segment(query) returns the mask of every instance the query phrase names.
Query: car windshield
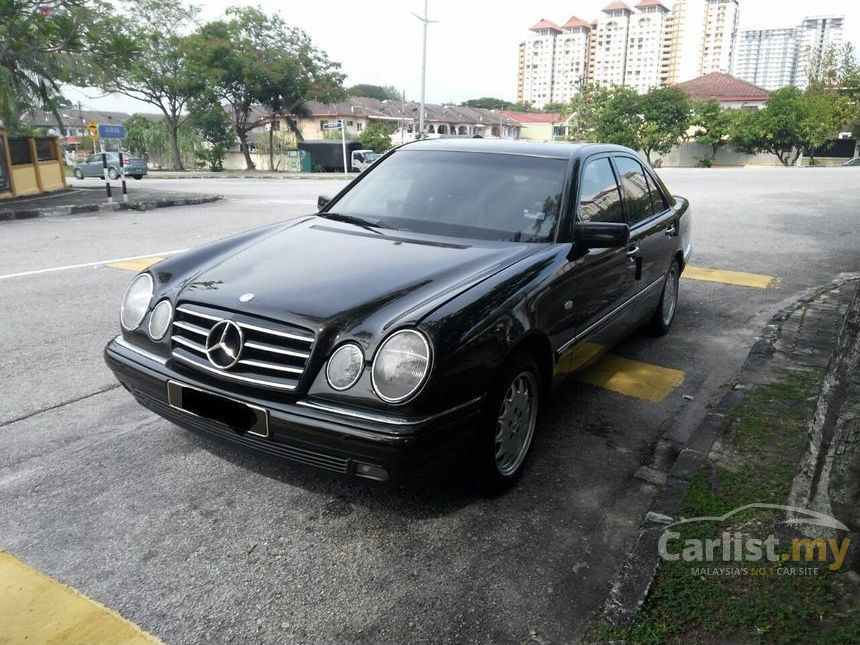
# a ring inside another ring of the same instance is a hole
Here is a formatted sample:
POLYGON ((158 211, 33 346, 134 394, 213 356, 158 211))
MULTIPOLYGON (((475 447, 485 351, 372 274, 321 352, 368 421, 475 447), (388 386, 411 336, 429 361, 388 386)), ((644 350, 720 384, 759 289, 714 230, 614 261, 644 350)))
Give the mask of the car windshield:
POLYGON ((377 221, 392 227, 418 232, 470 238, 517 242, 549 242, 554 238, 567 162, 563 159, 534 157, 514 154, 407 150, 399 150, 379 164, 331 207, 331 212, 377 221))

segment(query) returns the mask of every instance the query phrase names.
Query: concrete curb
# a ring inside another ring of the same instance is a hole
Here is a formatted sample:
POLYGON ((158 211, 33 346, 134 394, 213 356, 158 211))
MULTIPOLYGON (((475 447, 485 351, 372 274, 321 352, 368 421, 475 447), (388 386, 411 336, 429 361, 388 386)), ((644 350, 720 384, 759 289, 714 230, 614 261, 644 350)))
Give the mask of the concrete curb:
POLYGON ((14 211, 0 212, 0 221, 22 220, 43 217, 49 217, 73 215, 86 212, 108 212, 130 210, 146 211, 158 208, 209 203, 223 199, 223 195, 206 195, 193 197, 178 197, 137 200, 136 201, 73 205, 67 206, 59 206, 37 209, 25 209, 14 211))
POLYGON ((642 606, 653 582, 660 561, 657 544, 663 526, 672 522, 687 492, 690 481, 698 471, 716 439, 721 433, 731 413, 744 399, 745 383, 754 383, 767 366, 782 332, 783 323, 798 309, 828 291, 860 277, 856 274, 846 274, 827 284, 805 291, 789 305, 778 311, 764 327, 730 389, 713 409, 706 414, 667 472, 666 484, 655 498, 640 525, 637 537, 623 565, 614 578, 601 617, 616 628, 630 627, 642 606))

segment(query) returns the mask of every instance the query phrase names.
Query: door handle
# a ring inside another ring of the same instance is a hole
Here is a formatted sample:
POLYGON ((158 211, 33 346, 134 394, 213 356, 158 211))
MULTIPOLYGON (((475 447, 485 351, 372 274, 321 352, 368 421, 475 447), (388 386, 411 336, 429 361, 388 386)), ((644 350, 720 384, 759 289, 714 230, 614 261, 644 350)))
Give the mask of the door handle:
POLYGON ((665 231, 666 236, 669 237, 674 237, 678 231, 674 222, 671 222, 667 227, 665 231))
POLYGON ((634 246, 628 247, 628 250, 626 252, 626 256, 631 259, 634 259, 638 254, 640 249, 638 243, 634 246))

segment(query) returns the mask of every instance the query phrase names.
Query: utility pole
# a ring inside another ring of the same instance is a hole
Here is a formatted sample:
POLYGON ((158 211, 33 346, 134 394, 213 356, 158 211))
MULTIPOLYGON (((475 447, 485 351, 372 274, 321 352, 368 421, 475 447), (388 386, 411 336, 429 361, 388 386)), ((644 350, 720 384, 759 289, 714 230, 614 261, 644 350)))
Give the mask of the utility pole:
POLYGON ((413 15, 421 21, 423 29, 422 48, 421 83, 419 114, 419 125, 418 134, 423 137, 425 118, 425 100, 426 78, 427 37, 427 30, 428 24, 437 22, 439 21, 432 21, 428 19, 428 0, 424 0, 424 12, 423 17, 413 13, 413 15))

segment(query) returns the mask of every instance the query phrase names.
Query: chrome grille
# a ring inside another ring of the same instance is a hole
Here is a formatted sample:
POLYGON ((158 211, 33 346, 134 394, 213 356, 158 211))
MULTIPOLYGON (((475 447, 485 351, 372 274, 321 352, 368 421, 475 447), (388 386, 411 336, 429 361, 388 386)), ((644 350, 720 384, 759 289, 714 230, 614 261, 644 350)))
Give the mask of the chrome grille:
POLYGON ((311 330, 284 324, 277 324, 247 316, 220 311, 216 309, 188 303, 184 303, 176 307, 172 335, 172 357, 187 365, 220 378, 246 384, 287 391, 295 390, 307 364, 315 338, 311 330), (225 319, 234 321, 242 330, 244 340, 237 365, 225 370, 211 364, 206 355, 206 340, 212 327, 218 322, 225 319))

